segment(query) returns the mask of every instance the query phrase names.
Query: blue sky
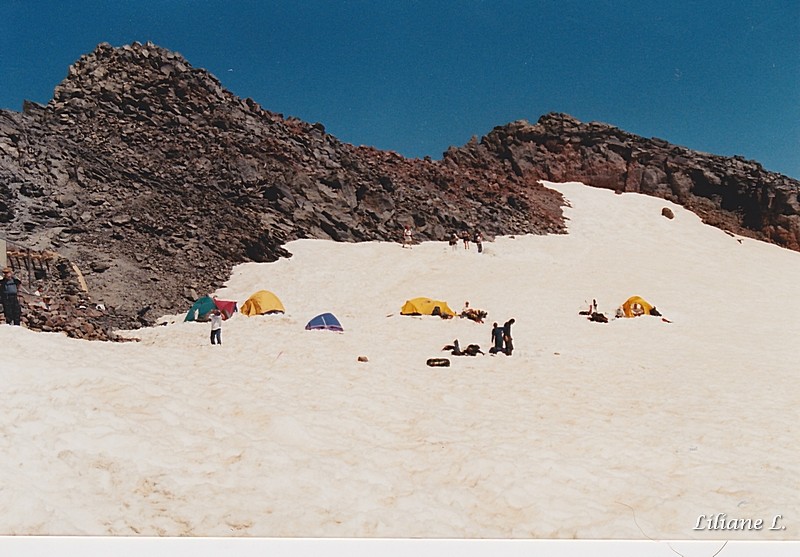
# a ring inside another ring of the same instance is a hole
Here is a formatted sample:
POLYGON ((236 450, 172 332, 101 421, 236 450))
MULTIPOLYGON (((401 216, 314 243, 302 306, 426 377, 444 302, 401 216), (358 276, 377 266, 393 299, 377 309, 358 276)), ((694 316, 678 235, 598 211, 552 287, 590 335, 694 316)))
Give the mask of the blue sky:
POLYGON ((23 99, 46 103, 72 63, 103 41, 119 46, 135 41, 149 41, 181 53, 194 66, 209 69, 234 95, 253 98, 266 109, 322 124, 342 141, 397 151, 405 156, 439 158, 447 146, 463 144, 495 127, 520 118, 533 122, 550 111, 566 112, 583 121, 602 121, 646 137, 658 137, 689 148, 727 156, 738 155, 761 162, 766 168, 800 179, 800 0, 687 1, 639 0, 480 0, 395 2, 372 0, 309 1, 125 0, 0 0, 0 108, 20 110, 23 99))

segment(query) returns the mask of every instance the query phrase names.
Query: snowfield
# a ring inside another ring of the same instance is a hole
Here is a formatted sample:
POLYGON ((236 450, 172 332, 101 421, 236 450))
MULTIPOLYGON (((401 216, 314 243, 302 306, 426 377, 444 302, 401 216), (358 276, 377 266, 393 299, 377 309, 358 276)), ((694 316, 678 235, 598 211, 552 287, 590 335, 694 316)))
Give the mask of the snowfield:
POLYGON ((217 296, 242 303, 257 289, 277 293, 287 309, 286 315, 248 317, 238 314, 223 324, 221 346, 209 345, 209 323, 184 323, 182 315, 164 317, 166 325, 124 333, 140 342, 96 343, 1 326, 3 409, 0 424, 0 533, 10 535, 282 537, 765 540, 800 540, 800 464, 798 343, 800 254, 703 225, 695 214, 661 199, 570 184, 549 184, 567 197, 568 235, 505 237, 484 244, 484 253, 430 241, 406 250, 393 243, 344 244, 306 239, 287 244, 294 257, 269 264, 240 264, 217 296), (399 315, 403 302, 420 295, 445 300, 458 312, 465 303, 488 312, 487 323, 399 315), (594 298, 609 317, 630 295, 641 295, 671 322, 650 316, 594 324, 578 314, 594 298), (515 353, 489 356, 491 322, 514 318, 515 353), (721 512, 729 519, 764 520, 762 529, 726 530, 695 527, 721 512), (305 323, 323 311, 336 315, 346 332, 304 331, 305 323), (453 357, 440 349, 454 340, 480 344, 487 356, 453 357), (450 368, 427 367, 428 357, 451 357, 450 368), (664 206, 676 213, 671 221, 660 214, 664 206))

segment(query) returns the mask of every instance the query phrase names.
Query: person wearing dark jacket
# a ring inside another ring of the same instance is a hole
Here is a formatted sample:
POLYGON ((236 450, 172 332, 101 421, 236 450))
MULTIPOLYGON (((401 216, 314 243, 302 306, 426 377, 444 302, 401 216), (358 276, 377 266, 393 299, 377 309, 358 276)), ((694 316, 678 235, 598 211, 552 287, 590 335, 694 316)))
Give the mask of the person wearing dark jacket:
POLYGON ((503 339, 505 343, 505 351, 506 355, 511 356, 514 348, 513 343, 513 339, 511 335, 511 326, 515 323, 515 319, 513 318, 504 323, 503 328, 503 339))
POLYGON ((18 278, 14 277, 12 269, 5 267, 2 272, 2 280, 0 280, 0 301, 2 304, 6 323, 19 326, 20 325, 21 313, 18 295, 19 289, 21 282, 18 278))
POLYGON ((503 347, 503 327, 499 326, 497 322, 494 322, 492 326, 491 334, 493 346, 490 350, 490 354, 494 354, 500 352, 504 352, 503 347))

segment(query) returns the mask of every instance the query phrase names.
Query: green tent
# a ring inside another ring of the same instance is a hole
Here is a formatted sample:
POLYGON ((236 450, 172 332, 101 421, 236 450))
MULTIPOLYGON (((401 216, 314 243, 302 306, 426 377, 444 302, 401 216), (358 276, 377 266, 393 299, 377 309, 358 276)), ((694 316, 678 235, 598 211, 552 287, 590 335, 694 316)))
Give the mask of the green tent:
POLYGON ((198 299, 187 313, 184 321, 202 321, 207 319, 209 314, 217 307, 214 300, 209 296, 205 296, 198 299))

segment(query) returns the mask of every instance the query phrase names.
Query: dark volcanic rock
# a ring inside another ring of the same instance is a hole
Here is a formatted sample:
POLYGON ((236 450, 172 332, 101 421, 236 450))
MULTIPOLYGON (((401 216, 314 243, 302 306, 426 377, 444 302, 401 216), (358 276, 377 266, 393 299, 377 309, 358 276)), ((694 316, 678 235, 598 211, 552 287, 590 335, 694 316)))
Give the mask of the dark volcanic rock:
POLYGON ((668 199, 694 211, 707 223, 741 234, 773 242, 794 250, 800 250, 800 182, 779 174, 764 170, 760 164, 737 157, 723 157, 694 151, 653 138, 649 139, 634 135, 602 123, 582 123, 565 114, 547 114, 534 125, 520 121, 496 128, 477 145, 451 150, 452 156, 460 158, 464 150, 471 151, 476 158, 496 158, 507 161, 509 169, 521 177, 557 181, 576 181, 621 192, 639 192, 668 199))
MULTIPOLYGON (((564 233, 560 194, 542 187, 537 180, 580 181, 618 191, 639 191, 685 204, 712 224, 799 249, 798 182, 764 170, 757 163, 694 152, 660 140, 640 138, 604 124, 584 124, 562 114, 546 114, 535 126, 521 120, 495 129, 484 138, 447 151, 441 161, 407 159, 395 153, 345 144, 325 132, 324 127, 266 111, 252 100, 234 97, 208 72, 193 67, 178 54, 150 44, 118 47, 102 44, 74 64, 46 107, 27 101, 21 113, 0 110, 0 235, 34 249, 56 252, 64 267, 86 284, 78 293, 67 294, 57 271, 36 278, 18 257, 17 268, 29 284, 78 308, 70 314, 92 327, 69 326, 74 336, 108 338, 97 332, 152 323, 162 314, 185 311, 188 299, 219 287, 228 277, 233 265, 245 261, 270 261, 291 255, 282 247, 288 240, 309 237, 341 241, 398 240, 404 224, 413 224, 416 238, 443 240, 453 230, 478 229, 489 239, 498 234, 564 233), (103 319, 79 313, 101 301, 103 319)), ((39 322, 41 329, 68 330, 65 324, 39 322)))

